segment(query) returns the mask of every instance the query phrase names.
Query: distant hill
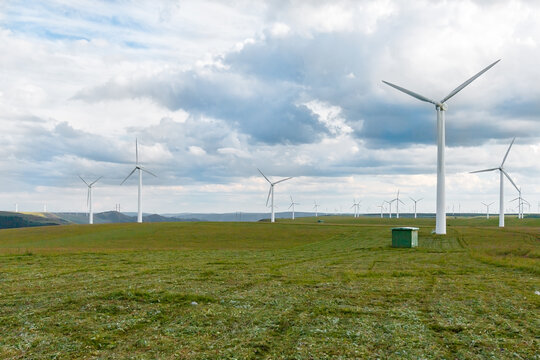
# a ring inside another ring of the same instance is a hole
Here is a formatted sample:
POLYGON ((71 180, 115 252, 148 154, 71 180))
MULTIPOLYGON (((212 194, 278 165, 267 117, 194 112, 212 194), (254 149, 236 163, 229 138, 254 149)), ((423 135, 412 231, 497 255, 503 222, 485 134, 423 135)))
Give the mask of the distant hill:
POLYGON ((43 226, 60 225, 64 225, 70 223, 70 222, 64 219, 60 218, 54 214, 50 213, 21 213, 0 211, 0 229, 12 228, 27 227, 43 226))

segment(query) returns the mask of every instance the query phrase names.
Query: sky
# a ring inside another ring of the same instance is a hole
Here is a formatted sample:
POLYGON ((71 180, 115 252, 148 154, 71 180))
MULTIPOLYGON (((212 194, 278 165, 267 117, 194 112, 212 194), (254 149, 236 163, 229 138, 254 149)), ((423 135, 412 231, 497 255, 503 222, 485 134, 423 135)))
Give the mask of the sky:
MULTIPOLYGON (((442 99, 457 86, 494 61, 501 61, 446 103, 446 187, 447 211, 484 212, 483 203, 496 202, 489 210, 498 211, 499 177, 496 172, 472 174, 468 172, 499 166, 512 139, 517 137, 504 166, 536 213, 540 209, 540 3, 527 1, 426 1, 422 0, 342 1, 222 1, 190 0, 116 1, 82 0, 18 1, 0 1, 0 139, 0 210, 43 211, 86 211, 86 186, 78 176, 90 181, 103 176, 93 189, 94 211, 109 211, 120 203, 122 211, 137 211, 137 177, 120 184, 134 167, 136 138, 142 165, 158 176, 143 175, 143 211, 153 213, 264 211, 269 186, 256 169, 260 168, 270 179, 295 178, 275 186, 277 211, 286 211, 293 196, 297 211, 312 211, 315 200, 323 212, 352 212, 353 197, 361 201, 360 212, 379 212, 382 201, 394 199, 398 190, 404 202, 401 212, 412 211, 412 199, 424 198, 418 205, 418 212, 435 212, 436 185, 436 113, 433 105, 419 101, 382 83, 383 79, 434 99, 442 99)), ((517 191, 505 181, 505 206, 509 211, 516 206, 517 191)))

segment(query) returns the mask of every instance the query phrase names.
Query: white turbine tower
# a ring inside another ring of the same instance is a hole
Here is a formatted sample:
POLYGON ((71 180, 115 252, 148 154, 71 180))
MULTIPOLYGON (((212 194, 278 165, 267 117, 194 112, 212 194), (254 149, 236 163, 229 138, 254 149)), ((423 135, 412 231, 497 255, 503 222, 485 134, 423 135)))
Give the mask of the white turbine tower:
POLYGON ((87 195, 87 206, 89 214, 89 224, 93 224, 93 216, 92 197, 92 188, 95 183, 103 177, 101 176, 91 183, 86 182, 79 174, 79 178, 86 184, 88 188, 87 195))
POLYGON ((446 100, 447 101, 500 61, 500 59, 485 68, 452 91, 448 95, 438 102, 406 89, 388 82, 382 81, 386 84, 394 88, 422 101, 434 104, 437 112, 437 130, 438 136, 437 167, 437 201, 436 224, 435 234, 446 234, 445 181, 445 112, 447 108, 446 100))
POLYGON ((314 204, 313 208, 315 211, 315 216, 318 217, 318 208, 321 206, 315 201, 314 200, 314 204))
POLYGON ((295 210, 294 206, 296 205, 300 205, 299 203, 295 203, 293 200, 292 195, 290 195, 291 203, 289 207, 289 210, 292 206, 292 220, 296 219, 295 218, 295 210))
POLYGON ((397 195, 395 199, 391 200, 391 202, 396 202, 396 218, 399 218, 399 203, 401 202, 403 204, 405 203, 399 199, 399 191, 398 189, 397 195))
POLYGON ((515 137, 511 143, 506 153, 500 166, 496 168, 485 169, 471 172, 472 173, 489 172, 498 170, 500 177, 500 191, 499 214, 499 227, 504 227, 504 180, 503 175, 507 177, 508 179, 516 189, 516 190, 520 191, 518 187, 510 177, 503 167, 508 155, 511 148, 515 140, 515 137))
POLYGON ((417 218, 417 202, 419 202, 424 198, 421 198, 417 200, 416 200, 411 197, 410 198, 414 203, 414 218, 417 218))
POLYGON ((142 223, 142 173, 143 171, 155 177, 157 177, 157 176, 144 168, 139 164, 138 149, 138 143, 136 138, 136 161, 134 169, 130 172, 128 176, 122 181, 120 185, 122 185, 134 172, 138 170, 139 179, 138 190, 138 212, 137 221, 138 223, 142 223))
POLYGON ((486 205, 486 219, 489 219, 489 208, 493 203, 494 202, 487 204, 483 202, 482 203, 485 207, 486 205))
POLYGON ((258 170, 261 174, 267 181, 270 185, 269 191, 266 203, 266 206, 268 206, 268 202, 271 196, 271 223, 275 222, 274 203, 274 186, 279 183, 283 182, 287 180, 292 179, 292 177, 285 178, 275 182, 271 182, 262 172, 259 168, 258 170))

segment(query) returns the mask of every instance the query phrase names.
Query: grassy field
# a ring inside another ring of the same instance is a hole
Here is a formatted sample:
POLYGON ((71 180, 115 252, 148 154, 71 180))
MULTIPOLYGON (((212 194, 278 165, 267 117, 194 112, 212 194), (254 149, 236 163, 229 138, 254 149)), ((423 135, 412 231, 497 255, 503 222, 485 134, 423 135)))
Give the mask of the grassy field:
POLYGON ((102 359, 122 358, 143 359, 250 359, 348 359, 352 358, 413 359, 538 359, 540 344, 540 284, 540 219, 508 219, 506 229, 497 229, 497 219, 449 219, 448 236, 431 235, 433 219, 387 219, 339 217, 324 217, 324 224, 313 218, 275 223, 183 223, 80 225, 0 230, 0 358, 64 359, 75 358, 102 359), (420 226, 419 249, 391 249, 391 228, 398 225, 420 226))

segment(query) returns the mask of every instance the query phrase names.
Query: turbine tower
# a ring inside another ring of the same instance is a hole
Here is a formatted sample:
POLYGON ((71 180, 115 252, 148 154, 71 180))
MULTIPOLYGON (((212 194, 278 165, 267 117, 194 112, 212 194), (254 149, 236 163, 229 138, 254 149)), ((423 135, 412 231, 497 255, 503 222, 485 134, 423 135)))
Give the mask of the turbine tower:
POLYGON ((292 206, 292 220, 296 219, 295 218, 295 211, 294 206, 296 205, 300 205, 299 203, 295 203, 293 200, 292 195, 290 195, 291 203, 289 207, 289 210, 292 206))
POLYGON ((321 206, 315 201, 314 200, 314 205, 313 207, 315 211, 315 216, 318 217, 318 208, 321 206))
POLYGON ((414 203, 414 218, 417 218, 417 202, 419 202, 424 198, 421 198, 417 200, 416 200, 411 197, 410 198, 414 203))
POLYGON ((487 204, 483 202, 482 203, 485 207, 486 205, 486 219, 489 219, 489 208, 493 203, 493 202, 489 204, 487 204))
POLYGON ((86 182, 79 174, 79 178, 86 184, 88 188, 87 195, 87 206, 89 214, 89 224, 93 224, 93 216, 92 197, 92 188, 95 183, 103 177, 101 176, 91 183, 86 182))
POLYGON ((403 204, 405 203, 399 199, 399 188, 397 194, 397 195, 395 199, 391 200, 391 202, 396 202, 396 218, 399 218, 399 203, 401 202, 403 204))
POLYGON ((134 172, 138 170, 139 181, 138 188, 138 210, 137 221, 138 223, 142 223, 142 172, 145 172, 155 177, 157 177, 157 176, 144 168, 139 164, 138 149, 138 143, 136 138, 136 161, 134 169, 130 172, 128 176, 122 181, 120 185, 122 185, 134 172))
POLYGON ((271 182, 262 172, 259 168, 258 170, 261 174, 267 181, 270 185, 269 191, 266 203, 266 206, 268 206, 268 202, 270 199, 270 195, 271 197, 271 223, 275 222, 274 201, 274 186, 279 183, 293 178, 291 177, 285 178, 275 182, 271 182))
POLYGON ((447 108, 446 100, 447 101, 500 61, 500 59, 485 68, 452 91, 448 95, 438 102, 394 84, 384 81, 384 83, 415 98, 422 101, 430 103, 434 105, 437 113, 437 131, 438 135, 437 162, 437 201, 436 224, 435 234, 446 234, 445 181, 445 112, 447 108))
POLYGON ((504 218, 504 180, 503 175, 507 177, 508 179, 516 189, 519 193, 520 190, 504 169, 503 167, 508 155, 511 148, 515 140, 515 137, 511 143, 506 153, 500 166, 496 168, 485 169, 471 172, 472 173, 489 172, 498 170, 500 178, 500 187, 499 220, 499 227, 504 227, 505 223, 504 218))

